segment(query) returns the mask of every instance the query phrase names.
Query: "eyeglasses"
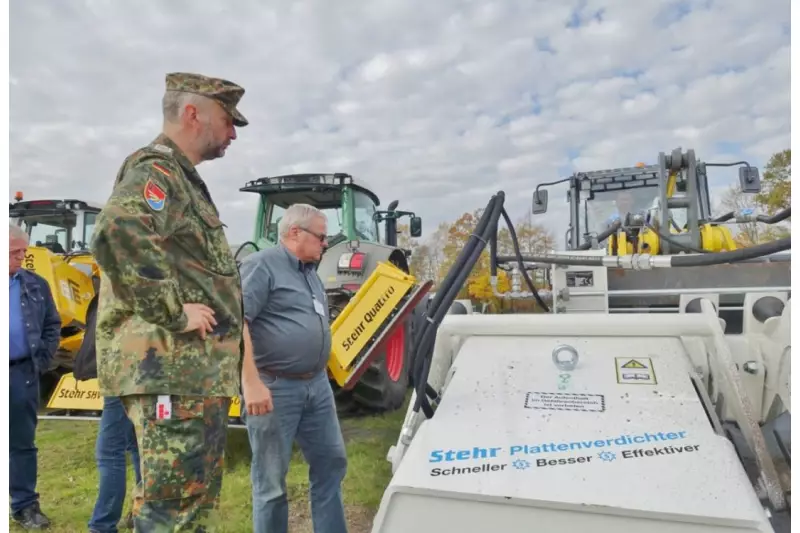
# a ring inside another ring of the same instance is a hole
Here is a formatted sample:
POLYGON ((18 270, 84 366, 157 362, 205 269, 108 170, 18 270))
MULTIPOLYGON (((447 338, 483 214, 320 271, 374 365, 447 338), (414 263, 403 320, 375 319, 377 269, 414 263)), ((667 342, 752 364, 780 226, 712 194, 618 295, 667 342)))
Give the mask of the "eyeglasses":
POLYGON ((323 234, 319 234, 310 230, 309 229, 298 226, 298 230, 299 229, 314 236, 318 238, 321 243, 324 243, 327 239, 327 235, 323 234))

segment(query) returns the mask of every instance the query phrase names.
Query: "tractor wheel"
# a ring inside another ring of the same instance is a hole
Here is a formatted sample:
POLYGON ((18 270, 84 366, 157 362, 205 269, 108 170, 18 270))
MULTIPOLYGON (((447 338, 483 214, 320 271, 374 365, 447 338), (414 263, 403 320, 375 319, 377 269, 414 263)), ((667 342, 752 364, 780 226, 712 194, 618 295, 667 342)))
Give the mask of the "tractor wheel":
POLYGON ((409 385, 409 375, 410 361, 409 354, 411 345, 409 335, 409 326, 407 321, 403 326, 399 327, 388 340, 384 349, 384 353, 376 358, 362 375, 359 381, 352 390, 352 399, 361 407, 373 411, 383 412, 397 410, 403 406, 409 385))

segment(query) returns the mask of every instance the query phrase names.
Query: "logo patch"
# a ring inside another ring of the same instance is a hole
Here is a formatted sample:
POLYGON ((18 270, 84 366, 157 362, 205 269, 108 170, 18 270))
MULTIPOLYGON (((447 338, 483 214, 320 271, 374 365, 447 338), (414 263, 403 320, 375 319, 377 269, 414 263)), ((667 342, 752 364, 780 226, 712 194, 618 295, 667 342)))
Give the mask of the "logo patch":
POLYGON ((144 197, 148 205, 155 211, 160 211, 164 208, 166 196, 165 192, 156 184, 149 179, 144 190, 144 197))

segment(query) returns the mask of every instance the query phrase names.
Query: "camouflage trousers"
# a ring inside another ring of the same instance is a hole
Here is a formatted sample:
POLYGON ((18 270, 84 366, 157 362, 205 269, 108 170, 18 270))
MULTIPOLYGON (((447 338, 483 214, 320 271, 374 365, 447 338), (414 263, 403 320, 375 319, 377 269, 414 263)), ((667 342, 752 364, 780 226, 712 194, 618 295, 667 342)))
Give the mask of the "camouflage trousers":
POLYGON ((134 426, 139 449, 141 465, 141 483, 134 496, 133 515, 135 532, 156 533, 180 531, 203 533, 217 530, 219 499, 222 485, 224 453, 227 437, 230 398, 210 397, 171 396, 171 415, 160 419, 157 415, 159 397, 155 395, 135 395, 121 397, 126 411, 134 426))

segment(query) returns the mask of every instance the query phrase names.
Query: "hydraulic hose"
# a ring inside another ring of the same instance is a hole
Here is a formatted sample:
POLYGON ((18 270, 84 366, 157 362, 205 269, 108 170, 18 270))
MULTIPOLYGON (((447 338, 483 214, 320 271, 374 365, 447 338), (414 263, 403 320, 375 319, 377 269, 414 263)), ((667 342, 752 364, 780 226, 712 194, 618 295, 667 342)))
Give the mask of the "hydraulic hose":
MULTIPOLYGON (((535 286, 529 276, 526 268, 525 268, 516 233, 512 223, 504 207, 502 209, 502 215, 508 227, 512 241, 518 264, 521 273, 538 304, 542 307, 545 312, 550 312, 549 308, 540 296, 535 286)), ((496 265, 496 257, 492 260, 496 265)))
MULTIPOLYGON (((756 221, 768 224, 774 224, 791 217, 791 206, 771 216, 763 215, 757 215, 756 217, 746 216, 744 217, 743 223, 756 221)), ((712 223, 721 223, 737 218, 735 211, 730 211, 711 220, 712 223)))
POLYGON ((670 260, 670 266, 675 267, 688 267, 714 265, 737 262, 791 249, 791 237, 785 238, 749 247, 726 252, 702 254, 703 255, 680 255, 668 256, 670 260))
MULTIPOLYGON (((460 270, 480 241, 485 245, 486 239, 482 236, 485 232, 495 205, 500 197, 496 195, 492 197, 476 227, 475 231, 470 237, 445 278, 440 285, 436 292, 436 295, 431 303, 429 310, 438 311, 443 301, 451 288, 456 277, 461 274, 460 270)), ((461 286, 457 286, 455 293, 459 291, 461 286)))
POLYGON ((501 191, 492 197, 476 228, 440 286, 430 308, 423 317, 421 330, 414 340, 413 351, 415 355, 413 371, 416 397, 413 409, 416 413, 421 408, 428 418, 434 415, 428 396, 435 400, 436 391, 428 384, 428 379, 437 329, 467 277, 473 269, 491 236, 497 229, 497 222, 500 216, 505 195, 501 191))
POLYGON ((756 217, 757 221, 762 222, 769 224, 772 224, 780 222, 790 217, 791 215, 791 207, 789 207, 784 210, 779 212, 772 216, 760 215, 756 217))
POLYGON ((415 361, 414 375, 417 386, 417 401, 415 405, 415 410, 422 407, 428 417, 432 416, 432 409, 425 395, 421 393, 421 388, 426 385, 426 391, 430 391, 427 381, 436 332, 438 327, 482 252, 488 237, 487 233, 495 228, 503 198, 499 195, 492 198, 474 233, 461 253, 437 292, 437 296, 431 306, 427 320, 423 322, 423 328, 416 340, 414 353, 417 354, 415 361))
MULTIPOLYGON (((414 352, 418 355, 415 359, 414 377, 417 384, 417 397, 414 407, 415 411, 422 408, 428 418, 433 415, 433 409, 427 397, 436 400, 436 391, 429 386, 427 379, 430 371, 430 367, 437 328, 453 301, 462 284, 464 276, 460 275, 454 279, 446 293, 447 297, 443 300, 444 304, 436 308, 432 318, 428 317, 428 322, 423 323, 423 332, 421 332, 420 348, 414 352), (421 393, 424 386, 426 394, 421 393)), ((457 271, 468 275, 482 251, 477 247, 467 258, 466 264, 462 264, 464 269, 457 271)))
MULTIPOLYGON (((603 261, 603 256, 569 256, 549 254, 544 255, 526 256, 522 256, 522 261, 527 262, 536 263, 540 262, 550 264, 569 266, 595 266, 600 267, 605 265, 603 261)), ((497 256, 497 263, 504 263, 517 262, 518 258, 515 256, 497 256)))
MULTIPOLYGON (((684 255, 661 255, 637 254, 630 256, 598 256, 594 257, 547 254, 521 257, 523 262, 542 263, 572 266, 591 266, 613 268, 645 269, 652 268, 688 267, 714 265, 739 262, 791 249, 791 236, 750 247, 727 252, 684 255)), ((498 256, 497 263, 504 263, 518 261, 518 257, 510 256, 498 256)))

